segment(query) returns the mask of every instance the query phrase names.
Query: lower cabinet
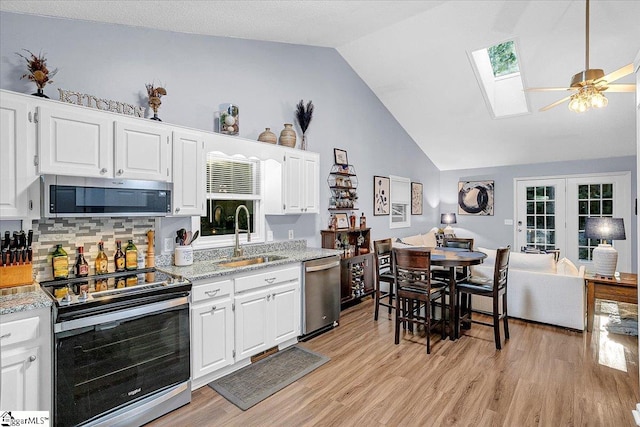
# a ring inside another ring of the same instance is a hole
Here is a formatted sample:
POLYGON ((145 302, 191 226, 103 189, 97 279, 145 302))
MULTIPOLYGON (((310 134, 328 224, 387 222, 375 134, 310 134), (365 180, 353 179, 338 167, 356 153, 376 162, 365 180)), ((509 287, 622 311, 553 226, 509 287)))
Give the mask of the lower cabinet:
POLYGON ((0 324, 0 407, 4 410, 29 411, 51 411, 51 328, 50 309, 39 309, 3 315, 0 324))
POLYGON ((250 273, 233 275, 222 280, 212 281, 197 281, 193 282, 191 313, 192 389, 198 388, 217 378, 227 374, 248 364, 250 357, 278 345, 285 347, 296 342, 300 332, 300 302, 300 265, 263 269, 250 273))

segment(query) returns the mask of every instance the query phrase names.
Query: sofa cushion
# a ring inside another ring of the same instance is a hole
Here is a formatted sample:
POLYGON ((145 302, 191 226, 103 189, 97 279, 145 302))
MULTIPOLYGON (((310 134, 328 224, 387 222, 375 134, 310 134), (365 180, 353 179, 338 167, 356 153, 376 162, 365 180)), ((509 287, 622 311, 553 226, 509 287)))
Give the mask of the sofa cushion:
POLYGON ((401 242, 408 245, 417 246, 422 246, 423 244, 423 239, 422 235, 418 234, 418 235, 403 237, 401 238, 401 242))
POLYGON ((423 245, 427 247, 431 247, 432 248, 437 246, 436 234, 438 230, 437 228, 433 228, 426 233, 427 234, 422 235, 423 239, 423 245))
POLYGON ((510 269, 514 269, 546 273, 556 273, 556 263, 553 254, 531 254, 516 252, 511 252, 510 256, 509 267, 510 269))
POLYGON ((570 276, 579 276, 579 270, 576 266, 572 261, 565 257, 558 261, 556 266, 557 270, 557 274, 565 275, 570 276))
POLYGON ((483 265, 492 266, 494 266, 496 257, 496 250, 494 249, 489 249, 481 247, 479 247, 475 250, 482 252, 486 254, 487 256, 488 257, 483 260, 483 265))

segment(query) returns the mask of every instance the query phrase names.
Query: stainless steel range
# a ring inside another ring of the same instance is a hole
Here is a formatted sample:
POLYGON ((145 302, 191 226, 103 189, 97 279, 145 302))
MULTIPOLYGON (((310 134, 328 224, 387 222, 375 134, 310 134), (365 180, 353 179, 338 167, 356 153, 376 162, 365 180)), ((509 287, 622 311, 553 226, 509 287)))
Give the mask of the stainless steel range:
POLYGON ((141 425, 191 401, 189 315, 188 297, 192 284, 184 278, 166 274, 151 268, 128 272, 45 282, 40 284, 54 302, 53 316, 54 334, 54 417, 56 426, 97 425, 141 425))

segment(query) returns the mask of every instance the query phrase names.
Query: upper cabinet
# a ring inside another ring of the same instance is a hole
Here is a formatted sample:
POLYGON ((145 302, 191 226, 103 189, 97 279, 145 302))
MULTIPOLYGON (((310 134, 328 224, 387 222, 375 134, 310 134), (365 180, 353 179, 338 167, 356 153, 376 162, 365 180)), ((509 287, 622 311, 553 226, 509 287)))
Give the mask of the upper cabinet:
POLYGON ((197 132, 173 131, 173 189, 172 198, 173 214, 181 216, 201 216, 206 215, 205 204, 205 182, 206 170, 204 162, 204 135, 197 132))
POLYGON ((283 214, 319 213, 319 157, 317 153, 299 150, 287 150, 284 154, 282 163, 276 160, 271 160, 266 162, 267 177, 266 188, 265 212, 272 215, 283 214))
POLYGON ((0 91, 0 174, 2 185, 0 185, 0 219, 27 219, 39 214, 39 191, 35 163, 35 134, 29 122, 33 120, 33 113, 29 111, 32 106, 25 97, 19 96, 0 91))
POLYGON ((136 119, 117 119, 115 123, 115 177, 120 178, 160 181, 171 181, 170 164, 171 144, 170 137, 171 133, 168 127, 161 126, 136 119))

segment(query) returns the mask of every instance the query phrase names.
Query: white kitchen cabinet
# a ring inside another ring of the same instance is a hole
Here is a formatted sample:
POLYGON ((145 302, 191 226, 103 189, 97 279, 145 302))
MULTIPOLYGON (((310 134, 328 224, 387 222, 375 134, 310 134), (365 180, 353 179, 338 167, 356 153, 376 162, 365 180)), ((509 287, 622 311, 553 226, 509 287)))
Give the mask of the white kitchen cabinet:
POLYGON ((171 148, 170 131, 167 127, 153 123, 147 123, 138 119, 116 119, 115 124, 115 177, 120 178, 159 181, 172 181, 170 160, 171 148))
POLYGON ((0 408, 21 411, 33 410, 50 411, 51 405, 51 379, 52 375, 51 366, 51 330, 50 309, 46 308, 3 315, 0 321, 0 408))
POLYGON ((31 217, 34 210, 34 201, 39 201, 39 193, 31 195, 29 188, 37 179, 34 160, 35 152, 35 135, 28 119, 31 105, 26 97, 0 92, 0 99, 0 199, 0 219, 19 219, 31 217))
POLYGON ((265 212, 270 215, 315 213, 319 213, 319 154, 300 150, 287 150, 284 154, 282 163, 272 160, 266 162, 267 181, 265 190, 266 196, 265 212))
POLYGON ((191 339, 192 351, 192 379, 196 379, 227 366, 233 364, 234 338, 234 321, 232 296, 233 286, 233 280, 225 280, 211 283, 194 283, 192 291, 192 304, 191 313, 192 335, 191 339))
POLYGON ((113 121, 110 115, 97 111, 45 101, 38 101, 36 112, 38 151, 39 155, 38 170, 40 174, 49 174, 104 178, 114 177, 113 150, 113 121))
POLYGON ((235 278, 235 321, 236 335, 235 339, 236 353, 236 361, 249 357, 275 346, 297 338, 300 332, 300 266, 270 271, 235 278))
POLYGON ((205 189, 206 170, 204 162, 204 139, 203 134, 195 132, 179 131, 173 131, 173 189, 172 198, 173 214, 177 216, 202 216, 206 214, 204 199, 206 190, 205 189))

